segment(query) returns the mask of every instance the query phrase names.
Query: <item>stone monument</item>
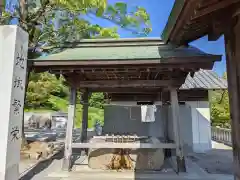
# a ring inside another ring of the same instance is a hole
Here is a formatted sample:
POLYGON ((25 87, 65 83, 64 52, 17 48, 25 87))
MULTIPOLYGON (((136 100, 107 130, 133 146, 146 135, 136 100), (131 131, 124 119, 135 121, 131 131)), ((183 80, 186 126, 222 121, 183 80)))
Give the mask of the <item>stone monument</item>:
POLYGON ((19 163, 20 159, 21 137, 22 116, 24 103, 25 86, 27 63, 28 41, 28 34, 16 25, 5 25, 0 27, 0 115, 1 119, 0 132, 0 180, 17 180, 19 177, 19 163))

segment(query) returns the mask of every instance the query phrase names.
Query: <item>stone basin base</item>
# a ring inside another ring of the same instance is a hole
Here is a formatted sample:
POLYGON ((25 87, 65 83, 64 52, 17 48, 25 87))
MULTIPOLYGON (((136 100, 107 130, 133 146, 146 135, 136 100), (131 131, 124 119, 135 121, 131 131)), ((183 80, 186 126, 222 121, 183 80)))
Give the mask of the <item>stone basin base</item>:
MULTIPOLYGON (((130 152, 122 158, 127 159, 126 167, 129 167, 126 169, 139 170, 161 170, 164 163, 164 154, 163 149, 132 149, 126 151, 130 152)), ((113 160, 114 161, 116 165, 121 159, 120 155, 118 154, 119 150, 120 149, 113 149, 115 148, 110 149, 101 148, 97 149, 92 149, 89 151, 88 162, 88 166, 93 169, 101 169, 105 170, 110 169, 109 167, 113 164, 113 160)), ((161 142, 155 138, 150 138, 149 139, 145 139, 148 143, 155 142, 156 144, 156 141, 161 142)), ((94 138, 89 141, 94 142, 103 142, 106 140, 100 139, 94 139, 94 138)), ((141 141, 137 142, 135 143, 141 143, 139 142, 141 141)))

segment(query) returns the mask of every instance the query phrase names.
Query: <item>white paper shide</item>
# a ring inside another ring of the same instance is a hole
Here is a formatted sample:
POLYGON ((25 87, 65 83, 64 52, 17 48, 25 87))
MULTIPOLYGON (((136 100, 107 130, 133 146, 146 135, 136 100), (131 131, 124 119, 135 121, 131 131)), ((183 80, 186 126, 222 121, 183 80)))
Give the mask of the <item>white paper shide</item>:
POLYGON ((154 105, 141 105, 141 121, 144 122, 154 122, 155 120, 155 113, 157 110, 156 106, 154 105))

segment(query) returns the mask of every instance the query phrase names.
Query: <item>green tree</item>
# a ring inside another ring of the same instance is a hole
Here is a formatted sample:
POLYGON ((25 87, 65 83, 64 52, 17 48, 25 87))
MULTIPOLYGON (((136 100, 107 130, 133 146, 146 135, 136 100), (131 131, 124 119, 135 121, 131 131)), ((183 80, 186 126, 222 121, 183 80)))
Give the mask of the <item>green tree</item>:
MULTIPOLYGON (((228 91, 226 90, 219 90, 215 91, 211 91, 210 94, 211 113, 212 126, 218 126, 228 128, 230 128, 230 115, 229 102, 228 91)), ((222 78, 227 79, 227 75, 225 72, 222 78)))
POLYGON ((91 96, 90 101, 89 99, 89 104, 91 107, 100 108, 102 109, 105 102, 104 95, 103 93, 93 93, 91 96))
POLYGON ((107 0, 19 0, 19 4, 14 7, 4 11, 0 23, 3 24, 9 24, 14 19, 18 22, 19 26, 29 33, 29 57, 41 55, 35 52, 46 51, 53 48, 60 47, 67 42, 73 43, 74 42, 78 42, 84 38, 105 38, 107 37, 118 38, 119 36, 117 32, 118 27, 124 28, 138 35, 146 35, 151 31, 149 17, 148 13, 141 7, 128 7, 127 4, 120 2, 115 3, 114 5, 108 4, 107 0), (108 20, 115 24, 117 26, 110 28, 106 28, 99 25, 90 23, 85 17, 94 16, 108 20))
POLYGON ((62 98, 66 98, 68 95, 68 90, 64 83, 65 80, 61 77, 58 79, 53 75, 49 73, 46 72, 42 73, 35 73, 31 72, 30 76, 30 80, 28 86, 28 90, 26 100, 25 108, 35 109, 43 107, 44 108, 48 109, 59 110, 60 109, 54 109, 53 105, 48 101, 51 95, 56 96, 62 98))
MULTIPOLYGON (((49 53, 53 53, 62 49, 63 46, 69 45, 73 46, 78 43, 83 38, 119 38, 117 31, 119 27, 126 29, 137 35, 146 35, 151 31, 149 15, 143 7, 129 7, 126 3, 118 2, 114 4, 109 4, 107 0, 18 0, 16 4, 7 4, 5 9, 1 12, 0 19, 0 24, 10 24, 14 21, 29 34, 29 45, 28 58, 32 59, 40 56, 44 52, 49 53), (110 21, 116 25, 111 28, 102 27, 97 24, 93 24, 87 20, 87 16, 95 16, 110 21)), ((29 85, 26 97, 27 106, 40 106, 44 104, 46 105, 49 93, 59 93, 65 88, 58 86, 57 90, 52 90, 54 82, 60 83, 55 80, 48 74, 35 75, 35 73, 31 73, 29 77, 29 85)), ((23 139, 25 145, 24 129, 22 129, 23 139)))

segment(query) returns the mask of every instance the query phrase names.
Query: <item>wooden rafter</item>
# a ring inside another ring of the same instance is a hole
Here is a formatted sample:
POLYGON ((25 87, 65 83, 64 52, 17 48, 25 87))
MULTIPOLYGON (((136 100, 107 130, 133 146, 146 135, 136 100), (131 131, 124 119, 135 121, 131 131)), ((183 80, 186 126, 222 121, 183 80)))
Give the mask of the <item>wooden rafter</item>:
POLYGON ((196 1, 192 0, 189 0, 186 4, 184 9, 188 9, 188 11, 184 10, 181 12, 180 16, 173 29, 171 32, 172 32, 170 36, 170 40, 172 40, 172 38, 176 36, 176 34, 180 33, 179 32, 179 27, 180 29, 181 25, 189 21, 191 15, 194 11, 194 8, 192 8, 196 6, 196 1))
POLYGON ((194 17, 190 19, 192 20, 197 19, 210 14, 223 9, 229 6, 233 5, 237 3, 240 3, 240 0, 221 0, 223 1, 219 1, 211 5, 205 6, 205 8, 201 8, 200 10, 196 11, 195 12, 194 17))
POLYGON ((198 9, 202 9, 215 4, 216 3, 220 1, 218 0, 201 0, 203 1, 199 3, 199 5, 198 9))

